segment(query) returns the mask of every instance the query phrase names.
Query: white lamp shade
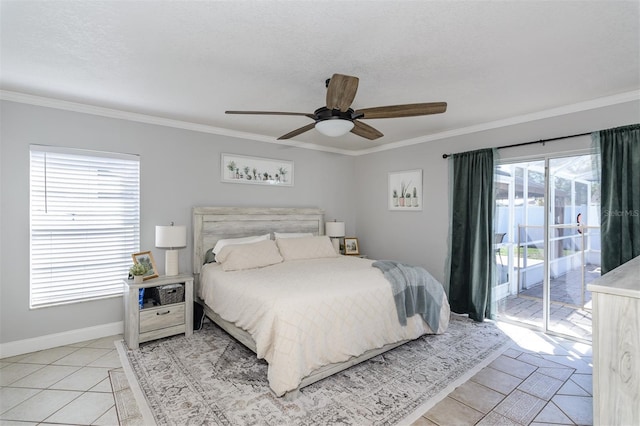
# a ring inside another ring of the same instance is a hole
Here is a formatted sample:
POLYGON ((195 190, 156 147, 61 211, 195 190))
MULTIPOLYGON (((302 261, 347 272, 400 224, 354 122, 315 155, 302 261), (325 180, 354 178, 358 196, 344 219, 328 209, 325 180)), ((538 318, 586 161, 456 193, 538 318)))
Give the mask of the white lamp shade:
POLYGON ((156 226, 155 231, 155 245, 159 248, 169 248, 169 249, 186 247, 186 226, 156 226))
POLYGON ((343 222, 331 221, 333 222, 326 222, 325 227, 325 234, 330 237, 345 237, 345 223, 343 222))
POLYGON ((354 125, 353 121, 341 119, 330 119, 326 120, 320 121, 315 124, 315 128, 321 133, 327 136, 334 137, 340 136, 344 135, 349 132, 353 129, 354 125))

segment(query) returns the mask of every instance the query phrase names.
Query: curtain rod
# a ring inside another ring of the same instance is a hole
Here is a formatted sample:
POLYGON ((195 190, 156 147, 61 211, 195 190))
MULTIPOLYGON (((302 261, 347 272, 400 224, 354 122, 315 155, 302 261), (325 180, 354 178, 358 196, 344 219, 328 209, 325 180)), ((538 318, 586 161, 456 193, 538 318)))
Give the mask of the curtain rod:
MULTIPOLYGON (((526 142, 513 144, 504 146, 496 147, 496 149, 500 149, 507 148, 522 146, 539 143, 543 143, 570 138, 589 135, 593 132, 586 132, 588 133, 583 133, 571 135, 539 140, 535 141, 526 142)), ((446 154, 446 153, 441 156, 445 159, 454 154, 446 154)))

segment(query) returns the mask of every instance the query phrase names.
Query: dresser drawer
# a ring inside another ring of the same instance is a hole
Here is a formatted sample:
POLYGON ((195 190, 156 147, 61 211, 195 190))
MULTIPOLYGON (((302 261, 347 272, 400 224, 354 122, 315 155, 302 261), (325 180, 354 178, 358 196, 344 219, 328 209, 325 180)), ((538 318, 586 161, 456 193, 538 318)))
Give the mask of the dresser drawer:
POLYGON ((185 323, 185 303, 179 303, 177 304, 165 305, 150 309, 145 309, 140 311, 139 333, 143 333, 183 324, 185 323))

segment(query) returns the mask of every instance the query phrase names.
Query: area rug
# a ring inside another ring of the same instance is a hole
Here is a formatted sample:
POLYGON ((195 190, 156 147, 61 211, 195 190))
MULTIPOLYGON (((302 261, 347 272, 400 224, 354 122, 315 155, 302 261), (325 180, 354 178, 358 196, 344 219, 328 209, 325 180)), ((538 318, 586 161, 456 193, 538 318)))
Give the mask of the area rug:
POLYGON ((113 392, 118 420, 120 426, 143 426, 145 423, 142 414, 139 409, 134 395, 123 368, 109 370, 109 376, 113 392))
POLYGON ((272 394, 267 382, 267 364, 211 322, 206 322, 201 330, 189 337, 177 336, 148 343, 135 350, 128 350, 122 341, 117 343, 124 369, 146 422, 154 422, 161 425, 201 424, 220 425, 361 425, 410 423, 500 354, 510 343, 510 339, 491 322, 477 323, 465 317, 453 316, 445 334, 424 336, 302 389, 296 401, 286 401, 272 394))

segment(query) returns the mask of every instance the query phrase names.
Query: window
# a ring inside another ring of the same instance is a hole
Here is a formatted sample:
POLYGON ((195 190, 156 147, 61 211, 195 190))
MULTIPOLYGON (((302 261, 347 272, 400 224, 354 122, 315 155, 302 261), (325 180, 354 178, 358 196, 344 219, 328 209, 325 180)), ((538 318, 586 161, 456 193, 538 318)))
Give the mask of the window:
POLYGON ((139 157, 135 155, 106 153, 33 145, 30 148, 31 168, 31 200, 30 307, 35 308, 115 296, 122 294, 122 279, 126 277, 132 261, 131 254, 139 251, 139 214, 140 210, 139 183, 139 157))

